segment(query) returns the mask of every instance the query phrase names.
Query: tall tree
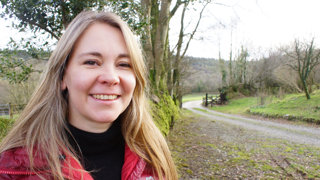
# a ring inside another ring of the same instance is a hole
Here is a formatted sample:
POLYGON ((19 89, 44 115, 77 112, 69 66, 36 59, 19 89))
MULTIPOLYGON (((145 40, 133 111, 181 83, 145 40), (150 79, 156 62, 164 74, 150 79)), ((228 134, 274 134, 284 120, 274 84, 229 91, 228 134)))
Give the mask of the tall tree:
POLYGON ((296 39, 294 43, 294 49, 292 53, 287 52, 287 55, 292 58, 290 59, 292 60, 288 65, 299 74, 299 77, 303 86, 303 89, 305 93, 307 99, 310 99, 310 95, 308 87, 307 80, 310 74, 316 66, 320 64, 320 50, 316 50, 315 46, 314 45, 314 38, 309 42, 311 43, 303 43, 303 44, 298 40, 296 39))
POLYGON ((238 54, 237 63, 237 68, 236 66, 237 72, 237 78, 239 83, 246 83, 247 77, 246 78, 247 74, 247 59, 249 55, 248 52, 248 50, 242 46, 241 47, 241 51, 239 55, 238 54))
POLYGON ((221 53, 219 49, 219 64, 221 75, 222 85, 224 88, 227 84, 227 72, 225 66, 225 62, 221 57, 221 53))
POLYGON ((233 46, 231 45, 233 45, 232 41, 232 37, 233 33, 232 32, 232 28, 231 30, 231 34, 230 38, 231 36, 230 46, 229 61, 229 86, 232 85, 230 86, 234 85, 234 80, 233 65, 233 61, 232 63, 233 59, 233 48, 232 50, 233 46))
POLYGON ((165 68, 169 60, 168 55, 169 49, 168 36, 169 28, 169 24, 171 17, 175 14, 177 10, 183 3, 181 0, 177 0, 173 7, 170 11, 171 0, 160 0, 162 1, 154 0, 141 0, 141 4, 143 12, 140 17, 141 21, 145 21, 147 25, 145 29, 145 32, 142 37, 143 44, 144 50, 147 56, 150 73, 151 78, 153 87, 157 91, 167 91, 166 80, 166 76, 167 72, 165 68))
POLYGON ((185 31, 186 28, 184 22, 185 24, 185 14, 190 3, 190 2, 186 1, 183 6, 183 7, 180 20, 180 26, 179 37, 177 43, 173 49, 171 49, 169 58, 171 58, 172 62, 167 64, 172 66, 173 67, 170 66, 165 69, 171 69, 173 70, 169 71, 168 78, 168 88, 176 103, 179 103, 180 107, 182 104, 182 95, 181 79, 182 67, 181 62, 185 55, 189 47, 191 41, 194 37, 195 33, 196 33, 202 18, 205 9, 209 3, 209 1, 206 1, 202 2, 203 4, 202 8, 199 14, 196 24, 193 29, 192 32, 187 34, 185 31), (185 46, 182 45, 185 44, 185 46))

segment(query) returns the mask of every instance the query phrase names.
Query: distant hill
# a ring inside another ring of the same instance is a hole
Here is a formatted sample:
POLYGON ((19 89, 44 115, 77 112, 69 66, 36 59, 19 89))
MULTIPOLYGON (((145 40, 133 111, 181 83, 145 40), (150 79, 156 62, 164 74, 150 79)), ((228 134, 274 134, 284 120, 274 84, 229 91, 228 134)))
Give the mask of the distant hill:
POLYGON ((186 92, 185 93, 193 92, 197 92, 214 91, 221 86, 222 82, 221 81, 221 76, 219 64, 219 61, 215 59, 201 58, 191 57, 187 57, 183 59, 183 63, 185 66, 185 71, 182 75, 182 80, 183 86, 186 92))

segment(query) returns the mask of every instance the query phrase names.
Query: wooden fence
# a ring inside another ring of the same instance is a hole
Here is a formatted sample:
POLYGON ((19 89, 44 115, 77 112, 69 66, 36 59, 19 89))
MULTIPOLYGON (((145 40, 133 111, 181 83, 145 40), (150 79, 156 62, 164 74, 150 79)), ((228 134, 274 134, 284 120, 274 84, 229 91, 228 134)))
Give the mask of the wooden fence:
POLYGON ((10 104, 0 104, 0 116, 10 116, 11 119, 15 113, 16 114, 23 110, 23 109, 25 106, 25 104, 13 104, 15 105, 8 103, 10 104))
POLYGON ((220 96, 219 95, 213 96, 208 96, 208 94, 207 92, 204 98, 203 96, 203 105, 207 107, 209 105, 211 105, 211 107, 216 104, 221 104, 220 96))
POLYGON ((0 116, 6 115, 10 115, 11 110, 10 105, 11 104, 0 104, 0 116))

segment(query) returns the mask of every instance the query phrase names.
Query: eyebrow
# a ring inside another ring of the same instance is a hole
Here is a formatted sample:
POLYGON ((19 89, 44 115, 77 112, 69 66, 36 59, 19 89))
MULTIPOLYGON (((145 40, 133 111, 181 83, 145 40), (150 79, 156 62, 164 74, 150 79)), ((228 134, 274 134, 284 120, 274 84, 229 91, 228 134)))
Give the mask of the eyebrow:
POLYGON ((122 53, 118 55, 118 58, 130 58, 129 54, 122 53))
MULTIPOLYGON (((101 53, 93 51, 94 52, 88 52, 82 53, 81 52, 80 57, 83 56, 89 55, 97 57, 102 58, 103 56, 101 53)), ((120 53, 122 54, 119 54, 117 58, 130 58, 129 54, 124 53, 120 53)))
POLYGON ((103 57, 101 53, 97 52, 84 52, 86 53, 82 53, 78 56, 81 56, 79 57, 89 55, 99 57, 101 57, 99 58, 103 57))

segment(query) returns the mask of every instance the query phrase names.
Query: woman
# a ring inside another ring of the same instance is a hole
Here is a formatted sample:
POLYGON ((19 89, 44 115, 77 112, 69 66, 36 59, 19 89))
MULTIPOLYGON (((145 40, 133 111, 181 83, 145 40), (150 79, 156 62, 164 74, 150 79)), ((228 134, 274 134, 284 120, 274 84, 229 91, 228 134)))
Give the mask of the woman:
POLYGON ((1 143, 0 148, 0 179, 17 179, 21 178, 42 179, 177 179, 175 167, 165 140, 153 122, 148 110, 148 102, 145 95, 146 83, 146 71, 140 48, 134 36, 125 23, 112 13, 82 12, 72 21, 59 41, 49 60, 47 69, 39 86, 11 130, 1 143))

